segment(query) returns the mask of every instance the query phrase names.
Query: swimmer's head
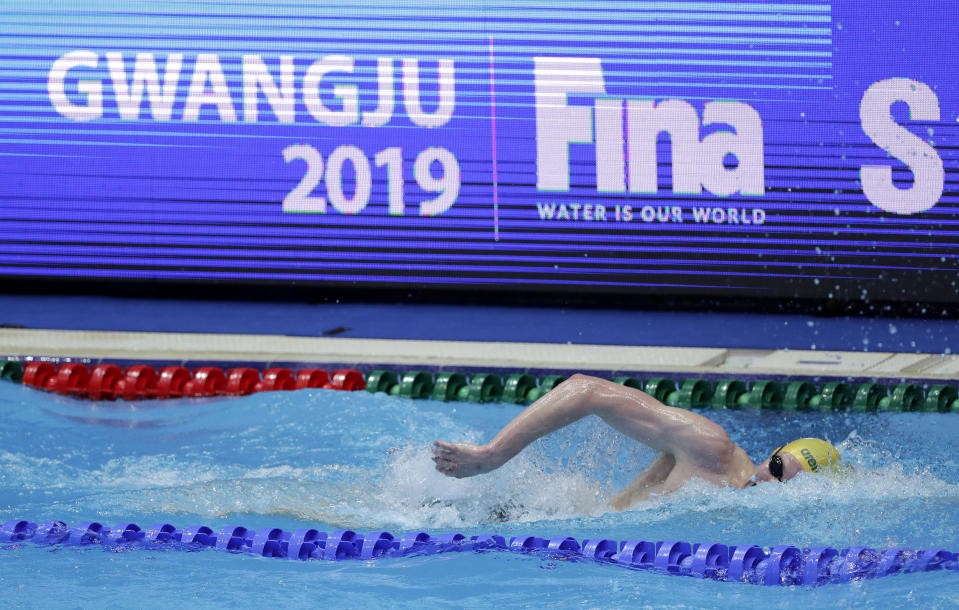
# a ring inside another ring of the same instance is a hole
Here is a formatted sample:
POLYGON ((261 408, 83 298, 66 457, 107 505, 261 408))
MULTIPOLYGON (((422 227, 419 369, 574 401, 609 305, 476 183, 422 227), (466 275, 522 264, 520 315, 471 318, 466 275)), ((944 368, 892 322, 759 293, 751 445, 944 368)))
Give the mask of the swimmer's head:
POLYGON ((777 449, 768 459, 758 465, 751 481, 758 482, 778 480, 785 481, 794 477, 802 471, 813 472, 830 472, 835 471, 841 459, 839 452, 833 445, 824 440, 813 438, 803 438, 794 441, 777 449))

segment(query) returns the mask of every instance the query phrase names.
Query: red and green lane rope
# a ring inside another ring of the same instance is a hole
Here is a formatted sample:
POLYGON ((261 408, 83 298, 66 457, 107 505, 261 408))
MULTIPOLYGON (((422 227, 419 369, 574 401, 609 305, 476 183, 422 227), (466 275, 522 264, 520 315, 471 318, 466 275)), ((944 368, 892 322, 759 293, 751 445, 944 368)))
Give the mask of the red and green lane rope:
MULTIPOLYGON (((365 373, 356 369, 327 370, 316 368, 292 369, 274 366, 263 370, 251 367, 222 368, 214 366, 199 367, 134 365, 66 363, 7 360, 0 362, 0 378, 63 394, 95 400, 126 400, 251 394, 255 392, 317 388, 347 391, 365 390, 409 398, 483 403, 500 402, 524 405, 534 401, 564 381, 565 375, 535 375, 523 372, 504 375, 486 372, 432 372, 421 370, 398 371, 376 368, 365 373)), ((664 377, 613 377, 614 382, 643 390, 668 405, 692 409, 742 409, 746 410, 888 412, 959 412, 959 388, 949 384, 902 383, 887 385, 874 381, 859 382, 798 380, 794 381, 726 379, 714 382, 703 378, 672 379, 664 377)))

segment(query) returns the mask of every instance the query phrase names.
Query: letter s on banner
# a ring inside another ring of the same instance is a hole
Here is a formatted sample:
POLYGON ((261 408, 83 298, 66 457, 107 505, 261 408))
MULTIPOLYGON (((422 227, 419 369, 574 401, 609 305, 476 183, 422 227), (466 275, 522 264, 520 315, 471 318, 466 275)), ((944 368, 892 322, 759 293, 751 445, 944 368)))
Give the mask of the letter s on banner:
POLYGON ((888 212, 905 215, 923 212, 935 206, 943 193, 945 176, 942 159, 931 145, 895 122, 891 115, 891 106, 897 102, 904 102, 909 106, 911 120, 938 121, 940 117, 938 98, 927 84, 905 78, 893 78, 876 82, 865 91, 860 106, 860 117, 863 131, 878 146, 907 165, 914 175, 914 183, 910 189, 899 189, 892 181, 892 167, 885 165, 862 165, 860 175, 864 194, 872 204, 888 212))

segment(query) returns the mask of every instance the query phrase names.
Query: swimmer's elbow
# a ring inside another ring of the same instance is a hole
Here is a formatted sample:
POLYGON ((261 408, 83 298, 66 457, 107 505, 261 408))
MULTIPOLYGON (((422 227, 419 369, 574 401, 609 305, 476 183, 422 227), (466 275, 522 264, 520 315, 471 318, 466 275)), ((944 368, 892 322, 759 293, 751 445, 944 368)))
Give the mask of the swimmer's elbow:
POLYGON ((576 373, 571 376, 558 387, 572 394, 576 394, 593 402, 617 402, 620 398, 620 394, 625 388, 630 392, 638 392, 638 390, 628 388, 616 382, 582 373, 576 373))
POLYGON ((594 389, 598 383, 604 382, 605 380, 592 376, 580 373, 577 373, 570 376, 562 385, 569 387, 575 387, 590 390, 594 389))
POLYGON ((597 392, 603 384, 609 383, 608 381, 588 375, 578 373, 571 376, 556 388, 561 390, 569 396, 576 396, 579 400, 589 403, 594 402, 597 392))

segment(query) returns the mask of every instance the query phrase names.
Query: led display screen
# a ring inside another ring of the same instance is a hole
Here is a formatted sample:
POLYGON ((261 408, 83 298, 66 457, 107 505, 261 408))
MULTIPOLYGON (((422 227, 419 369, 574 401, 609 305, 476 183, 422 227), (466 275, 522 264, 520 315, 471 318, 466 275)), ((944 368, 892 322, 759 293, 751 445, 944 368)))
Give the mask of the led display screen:
POLYGON ((438 287, 764 297, 959 301, 956 288, 959 148, 959 16, 940 2, 847 1, 798 3, 595 0, 500 0, 460 2, 252 1, 22 2, 0 1, 0 197, 0 275, 8 278, 133 279, 410 287, 438 287))

